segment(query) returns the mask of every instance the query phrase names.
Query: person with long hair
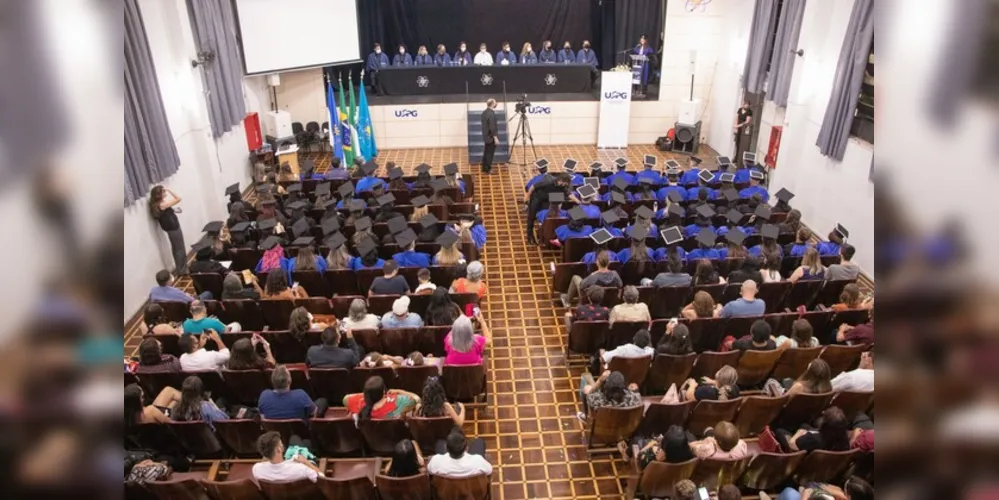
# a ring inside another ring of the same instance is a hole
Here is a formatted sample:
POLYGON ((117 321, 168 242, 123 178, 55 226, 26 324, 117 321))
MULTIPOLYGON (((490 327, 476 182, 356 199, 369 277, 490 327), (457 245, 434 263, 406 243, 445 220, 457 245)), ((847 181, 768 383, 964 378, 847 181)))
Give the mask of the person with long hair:
POLYGON ((796 209, 792 209, 788 213, 784 221, 778 225, 781 234, 796 234, 801 228, 801 212, 796 209))
POLYGON ((797 394, 814 394, 827 393, 832 391, 831 376, 831 370, 827 362, 821 359, 815 359, 809 363, 804 373, 795 381, 791 385, 786 394, 793 396, 797 394))
POLYGON ((693 301, 681 310, 681 316, 690 320, 712 318, 718 317, 722 307, 720 304, 716 304, 712 296, 707 292, 702 290, 695 293, 693 301))
POLYGON ((379 375, 367 379, 364 385, 362 394, 351 394, 344 397, 343 404, 351 415, 357 415, 359 420, 375 420, 395 418, 400 418, 409 413, 421 402, 421 398, 415 394, 399 389, 387 389, 384 381, 379 375))
POLYGON ((774 434, 785 452, 808 451, 819 449, 829 451, 846 451, 850 449, 850 425, 842 409, 833 405, 822 412, 817 429, 806 424, 793 433, 786 429, 777 429, 774 434))
POLYGON ((799 228, 796 233, 795 240, 793 243, 788 245, 785 249, 785 253, 792 257, 802 257, 809 247, 809 241, 811 238, 811 232, 806 228, 799 228))
POLYGON ((301 287, 289 287, 286 272, 280 268, 276 268, 269 272, 266 279, 264 290, 264 294, 260 299, 267 300, 293 300, 297 298, 307 298, 309 294, 301 287))
POLYGON ((691 344, 689 329, 686 325, 670 323, 667 327, 666 332, 656 347, 656 354, 662 354, 679 356, 688 354, 693 352, 692 342, 691 344))
POLYGON ((421 402, 416 406, 415 414, 420 417, 437 417, 448 416, 454 421, 454 425, 460 427, 463 423, 465 419, 465 410, 464 405, 457 403, 457 410, 452 404, 447 402, 444 388, 439 377, 434 376, 427 378, 424 384, 421 397, 421 402))
POLYGON ((251 222, 247 213, 246 203, 242 201, 232 203, 229 207, 229 216, 226 221, 226 225, 231 231, 232 227, 242 222, 251 222))
POLYGON ((760 272, 764 283, 770 283, 782 281, 782 277, 780 273, 782 262, 780 255, 776 253, 766 251, 761 254, 762 262, 760 272))
POLYGON ((161 185, 152 186, 149 197, 148 206, 150 214, 158 223, 161 229, 167 234, 175 263, 174 275, 183 275, 187 273, 187 248, 184 242, 184 236, 174 207, 181 202, 181 198, 168 188, 161 185))
POLYGON ((405 439, 398 442, 394 449, 390 466, 386 474, 387 476, 401 478, 411 477, 425 472, 425 461, 419 446, 415 441, 409 439, 405 439))
POLYGON ((361 244, 356 247, 360 255, 359 257, 354 257, 351 261, 349 268, 355 271, 362 269, 380 269, 384 267, 386 261, 379 257, 376 241, 372 238, 362 238, 361 244))
POLYGON ((457 365, 482 364, 484 350, 492 342, 492 335, 487 323, 478 313, 472 320, 463 314, 453 323, 451 332, 445 337, 445 364, 457 365), (482 336, 474 333, 473 319, 482 327, 482 336))
POLYGON ((327 270, 342 270, 349 269, 354 256, 350 252, 345 240, 342 236, 338 238, 334 236, 326 240, 330 247, 329 253, 326 259, 327 270))
POLYGON ((254 272, 257 274, 262 274, 277 269, 287 272, 289 265, 289 261, 285 256, 284 250, 276 237, 269 237, 260 244, 260 248, 265 250, 263 255, 256 266, 254 272))
POLYGON ((716 372, 714 379, 704 377, 701 383, 691 378, 686 381, 681 388, 681 392, 685 395, 685 401, 698 400, 726 401, 740 397, 740 391, 737 384, 738 378, 738 373, 734 367, 725 365, 716 372))
POLYGON ((182 371, 179 361, 174 355, 162 353, 162 346, 158 340, 149 336, 143 340, 139 347, 139 364, 135 374, 168 373, 176 373, 182 371))
POLYGON ((484 273, 484 267, 482 263, 478 261, 474 261, 469 263, 466 269, 466 277, 456 279, 452 284, 450 288, 450 293, 476 293, 480 299, 485 296, 487 292, 487 286, 482 280, 484 273))
POLYGON ((147 305, 143 311, 143 320, 139 326, 141 335, 160 334, 174 334, 181 335, 182 329, 172 325, 165 316, 165 312, 160 304, 152 302, 147 305))
POLYGON ((215 402, 206 396, 202 380, 197 376, 193 375, 186 377, 182 385, 180 399, 171 413, 171 419, 175 421, 204 421, 214 430, 213 422, 220 420, 225 420, 229 418, 226 413, 219 409, 215 402))
POLYGON ((801 262, 801 266, 796 269, 789 279, 793 284, 800 280, 820 280, 824 279, 825 270, 825 266, 822 265, 820 256, 818 250, 814 247, 809 247, 805 252, 801 262))
MULTIPOLYGON (((684 428, 678 425, 671 425, 665 434, 659 437, 654 437, 646 441, 639 439, 637 443, 641 447, 638 451, 637 460, 639 467, 644 470, 650 462, 661 462, 676 464, 687 462, 696 458, 690 447, 690 441, 691 437, 684 428)), ((631 451, 624 442, 618 443, 618 448, 622 455, 623 460, 629 461, 631 457, 631 451)))
POLYGON ((873 308, 873 298, 869 298, 865 299, 861 294, 859 286, 855 283, 850 283, 845 286, 839 298, 840 302, 832 306, 832 310, 837 312, 852 309, 869 309, 873 308))
POLYGON ((250 287, 244 287, 241 277, 241 273, 237 273, 233 272, 226 275, 223 281, 223 287, 222 300, 239 300, 243 299, 252 300, 258 300, 264 295, 264 291, 260 286, 256 275, 251 275, 250 287))
POLYGON ((179 391, 169 386, 163 388, 150 405, 144 405, 144 390, 137 384, 130 384, 124 388, 124 414, 126 430, 127 431, 138 425, 152 423, 171 423, 170 414, 180 400, 181 395, 179 391))
POLYGON ((436 266, 453 266, 465 264, 466 260, 458 245, 458 239, 453 232, 447 231, 437 238, 437 242, 441 245, 441 249, 434 255, 432 264, 436 266))
POLYGON ((441 326, 452 325, 462 313, 460 307, 451 298, 447 289, 438 287, 434 290, 424 316, 425 325, 430 326, 441 326))
POLYGON ((327 270, 327 262, 321 256, 317 255, 313 247, 310 245, 300 248, 296 257, 291 259, 289 265, 289 275, 294 271, 316 271, 321 274, 327 270))
POLYGON ((727 281, 720 276, 709 259, 699 259, 697 263, 692 281, 692 286, 723 284, 727 281))
POLYGON ((532 64, 538 64, 538 58, 532 48, 532 44, 529 42, 525 42, 522 47, 521 53, 520 54, 519 63, 523 65, 532 64))
POLYGON ((233 343, 230 354, 230 358, 226 367, 229 370, 263 370, 276 367, 276 362, 271 350, 269 342, 255 334, 253 337, 240 339, 233 343), (264 357, 259 356, 256 346, 262 345, 265 353, 264 357))
POLYGON ((355 298, 350 304, 347 317, 343 319, 345 329, 350 330, 365 330, 378 329, 380 325, 380 318, 376 315, 368 313, 367 305, 364 299, 360 298, 355 298))
POLYGON ((782 335, 777 337, 775 341, 779 349, 798 348, 811 348, 821 346, 819 339, 813 336, 813 328, 810 322, 806 319, 798 318, 792 324, 790 337, 782 335))
POLYGON ((320 322, 313 322, 313 315, 304 307, 299 306, 293 310, 289 318, 289 325, 288 329, 293 337, 300 341, 303 341, 308 331, 319 331, 331 326, 335 328, 336 324, 330 325, 320 322))

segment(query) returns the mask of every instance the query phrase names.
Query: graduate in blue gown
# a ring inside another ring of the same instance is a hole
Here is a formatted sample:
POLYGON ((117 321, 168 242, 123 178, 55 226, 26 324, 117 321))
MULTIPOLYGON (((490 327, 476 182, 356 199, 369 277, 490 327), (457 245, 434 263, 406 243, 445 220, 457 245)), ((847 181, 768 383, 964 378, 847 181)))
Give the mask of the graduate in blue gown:
POLYGON ((716 234, 716 229, 712 224, 712 218, 715 214, 714 210, 708 205, 699 205, 696 209, 696 216, 695 223, 687 226, 684 231, 685 237, 689 238, 697 236, 703 229, 709 229, 714 234, 716 234))
POLYGON ((627 172, 626 170, 628 162, 626 158, 616 158, 614 164, 615 162, 616 171, 609 176, 604 178, 603 181, 604 185, 613 186, 617 178, 622 178, 629 186, 635 184, 635 176, 632 174, 627 172))
POLYGON ((786 254, 792 257, 802 257, 809 246, 808 242, 811 235, 809 230, 805 228, 801 228, 797 231, 795 242, 790 244, 785 247, 786 254))
POLYGON ((618 205, 624 205, 634 201, 634 197, 632 193, 626 191, 627 181, 622 179, 616 185, 612 185, 610 190, 606 193, 600 196, 601 201, 611 204, 611 206, 618 205))
POLYGON ((429 54, 425 45, 421 45, 418 49, 418 52, 414 61, 415 66, 433 66, 435 65, 433 56, 429 54))
POLYGON ((373 74, 382 69, 389 67, 390 63, 389 57, 382 51, 382 47, 379 43, 375 43, 373 52, 369 54, 366 64, 366 72, 369 74, 373 74))
POLYGON ((458 215, 459 223, 454 228, 462 244, 470 242, 474 244, 478 250, 482 250, 487 240, 487 233, 482 221, 476 214, 470 213, 463 213, 458 215))
POLYGON ((400 43, 397 54, 393 57, 392 66, 396 67, 403 66, 413 66, 413 59, 411 55, 407 53, 405 45, 401 44, 400 43))
POLYGON ((331 161, 331 165, 326 174, 326 179, 335 180, 345 180, 349 178, 349 173, 346 169, 342 167, 341 160, 339 157, 334 156, 331 161))
POLYGON ((527 65, 538 64, 538 58, 537 54, 533 51, 532 46, 530 42, 526 42, 523 46, 519 58, 519 63, 523 65, 527 65))
POLYGON ((619 262, 616 252, 609 251, 607 245, 597 245, 594 251, 588 252, 584 255, 581 262, 585 264, 589 267, 595 266, 596 260, 596 256, 602 251, 607 251, 611 263, 619 262))
POLYGON ((287 278, 290 285, 294 282, 292 275, 293 272, 299 269, 298 263, 304 259, 311 259, 313 262, 310 269, 322 274, 327 270, 328 266, 327 262, 321 255, 317 255, 313 246, 314 240, 311 236, 297 238, 293 243, 294 246, 301 246, 297 256, 288 260, 287 278))
POLYGON ((606 212, 605 215, 609 216, 609 219, 601 218, 601 226, 589 236, 595 243, 594 251, 588 252, 582 257, 582 262, 589 267, 595 266, 596 257, 600 252, 607 251, 610 258, 610 262, 618 262, 616 253, 608 251, 609 242, 616 237, 621 237, 621 232, 610 225, 617 221, 616 215, 611 212, 606 212), (616 231, 616 236, 611 230, 616 231))
POLYGON ((731 258, 744 258, 749 254, 743 245, 747 235, 739 228, 733 228, 726 232, 725 236, 726 242, 726 246, 717 250, 720 260, 731 258))
POLYGON ((373 162, 367 162, 361 168, 364 176, 356 182, 355 189, 357 193, 362 193, 366 191, 372 191, 377 187, 385 188, 385 181, 374 175, 378 168, 377 164, 373 162))
POLYGON ((716 237, 715 232, 709 228, 703 228, 696 234, 696 239, 698 243, 698 248, 687 253, 687 259, 692 260, 706 259, 717 260, 721 257, 715 247, 716 237))
POLYGON ((734 175, 731 170, 731 163, 720 163, 718 170, 714 172, 714 175, 711 181, 712 184, 717 184, 722 182, 722 176, 726 174, 732 174, 731 181, 728 182, 734 182, 734 175))
POLYGON ((473 59, 472 55, 467 48, 467 44, 463 41, 461 41, 458 49, 452 59, 452 63, 456 65, 463 66, 467 66, 472 64, 473 59))
POLYGON ((500 66, 511 66, 517 64, 517 55, 511 51, 510 42, 504 42, 500 51, 496 52, 495 65, 500 66))
POLYGON ((652 217, 654 216, 654 212, 646 206, 640 206, 634 210, 634 222, 625 228, 625 234, 630 234, 633 227, 643 227, 647 232, 649 237, 655 240, 660 237, 657 226, 652 221, 652 217))
POLYGON ((289 273, 290 260, 284 256, 284 251, 281 245, 281 238, 273 235, 267 237, 262 240, 258 248, 264 251, 264 254, 255 267, 253 271, 257 274, 261 274, 276 269, 273 267, 264 272, 264 263, 275 261, 279 264, 276 268, 286 275, 289 273))
MULTIPOLYGON (((700 186, 689 188, 687 191, 686 200, 691 201, 696 201, 698 200, 703 201, 714 200, 717 195, 715 190, 711 189, 709 183, 703 180, 701 180, 700 186)), ((705 176, 712 175, 707 171, 702 169, 702 173, 706 173, 705 176)))
POLYGON ((819 243, 816 248, 821 256, 836 256, 840 254, 842 244, 845 242, 849 235, 848 230, 840 224, 837 224, 833 231, 830 232, 828 236, 828 241, 819 243))
POLYGON ((568 217, 567 212, 561 208, 562 205, 565 201, 565 195, 562 191, 550 193, 548 201, 550 208, 539 210, 536 215, 536 220, 542 224, 549 214, 551 214, 556 218, 564 218, 568 217))
POLYGON ((638 180, 637 184, 639 188, 633 197, 637 201, 652 201, 658 203, 656 189, 658 185, 654 180, 648 177, 646 177, 638 180))
POLYGON ((654 262, 654 254, 652 250, 648 248, 645 241, 649 233, 647 228, 641 225, 637 225, 630 228, 626 233, 631 241, 631 246, 618 252, 617 257, 620 262, 625 263, 633 260, 639 262, 654 262))
POLYGON ((644 179, 648 179, 652 181, 652 185, 657 189, 662 183, 662 176, 659 172, 655 170, 657 160, 654 155, 645 155, 643 162, 643 169, 635 175, 635 182, 639 183, 644 179))
POLYGON ((595 52, 591 49, 589 40, 583 40, 582 49, 576 54, 576 63, 589 65, 594 68, 598 67, 598 63, 595 52))
POLYGON ((699 165, 704 161, 700 158, 692 155, 688 160, 687 170, 682 173, 679 182, 682 186, 691 187, 698 185, 699 180, 700 169, 699 165))
POLYGON ((751 173, 750 186, 740 191, 740 197, 746 199, 750 198, 756 194, 760 195, 762 203, 767 203, 770 196, 768 190, 764 187, 761 184, 765 177, 763 173, 754 169, 751 173))
POLYGON ((725 236, 734 229, 737 228, 746 236, 754 235, 758 230, 753 226, 742 227, 742 221, 747 218, 745 214, 735 209, 731 209, 725 214, 728 222, 727 226, 717 228, 716 233, 720 237, 725 236))
POLYGON ((543 49, 538 53, 538 62, 544 64, 555 64, 558 60, 558 56, 556 52, 553 48, 553 44, 550 40, 546 40, 543 45, 543 49))
MULTIPOLYGON (((654 53, 654 49, 648 45, 648 40, 646 36, 642 35, 637 46, 632 49, 631 53, 637 55, 642 55, 650 59, 654 53)), ((643 93, 647 90, 650 62, 648 59, 642 67, 641 82, 643 93)))
POLYGON ((677 243, 656 249, 654 252, 654 257, 657 262, 667 262, 671 255, 675 255, 682 262, 686 262, 688 257, 684 248, 677 243))
POLYGON ((432 262, 431 256, 425 253, 415 251, 417 236, 415 232, 410 228, 408 228, 395 236, 395 241, 403 251, 396 253, 392 257, 400 267, 429 267, 432 262))
POLYGON ((557 61, 560 64, 573 64, 576 62, 575 58, 575 54, 572 49, 570 41, 565 41, 563 45, 563 49, 558 52, 557 61))
POLYGON ((452 60, 451 56, 447 52, 445 47, 443 44, 439 44, 435 53, 433 56, 433 61, 434 65, 439 67, 444 66, 448 66, 452 65, 452 60))
POLYGON ((377 245, 370 237, 364 237, 357 246, 358 251, 361 256, 352 258, 349 265, 350 269, 356 271, 362 269, 380 269, 384 267, 385 261, 378 256, 377 245))
POLYGON ((738 184, 745 184, 750 182, 751 175, 751 171, 755 169, 759 169, 755 162, 756 154, 744 151, 741 166, 735 173, 736 177, 734 181, 738 184))
POLYGON ((772 224, 764 224, 760 230, 762 238, 762 243, 753 247, 748 250, 749 255, 755 257, 759 257, 765 252, 772 255, 774 254, 779 255, 782 260, 784 256, 784 251, 777 243, 777 239, 779 235, 779 227, 772 224))
POLYGON ((569 158, 564 161, 563 168, 564 172, 570 176, 570 186, 574 187, 578 187, 583 185, 585 181, 585 175, 576 172, 576 168, 578 164, 576 160, 569 158))
POLYGON ((570 199, 578 205, 582 209, 585 214, 587 219, 598 219, 601 215, 601 208, 591 203, 598 197, 595 192, 590 196, 581 196, 577 189, 577 191, 570 194, 570 199))
POLYGON ((587 237, 594 232, 593 228, 585 223, 587 217, 584 211, 579 207, 575 207, 569 211, 568 215, 570 220, 569 224, 560 226, 555 230, 556 239, 549 242, 555 246, 561 247, 567 239, 575 237, 587 237))
POLYGON ((450 187, 457 187, 462 195, 466 194, 465 181, 458 179, 458 167, 456 163, 449 163, 444 166, 445 177, 444 178, 450 187))
POLYGON ((548 172, 548 161, 543 158, 535 162, 537 174, 529 180, 525 186, 525 192, 530 192, 532 187, 543 180, 546 176, 548 172))
POLYGON ((681 198, 675 202, 682 202, 687 200, 687 190, 682 187, 679 182, 681 171, 677 169, 670 169, 666 171, 665 186, 660 189, 657 193, 657 199, 662 203, 666 203, 669 198, 669 194, 673 192, 677 193, 681 198))

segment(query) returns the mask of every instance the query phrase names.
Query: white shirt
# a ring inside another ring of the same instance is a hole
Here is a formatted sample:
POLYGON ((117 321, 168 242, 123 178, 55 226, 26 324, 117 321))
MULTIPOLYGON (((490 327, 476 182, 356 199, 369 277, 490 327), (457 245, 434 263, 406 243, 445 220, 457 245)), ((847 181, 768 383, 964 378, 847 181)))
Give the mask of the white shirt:
POLYGON ((263 480, 273 482, 286 482, 295 481, 303 478, 307 478, 312 482, 316 482, 319 474, 314 470, 303 464, 295 462, 292 460, 287 460, 277 464, 269 462, 260 462, 253 465, 252 470, 252 474, 255 480, 263 480))
POLYGON ((480 475, 488 475, 492 473, 492 466, 482 456, 469 453, 465 453, 460 459, 454 459, 448 454, 434 455, 427 465, 427 469, 430 474, 454 478, 462 478, 480 475))
POLYGON ((487 52, 480 52, 475 55, 473 61, 475 65, 488 65, 490 66, 494 64, 494 60, 492 55, 487 52))
POLYGON ((418 285, 418 287, 414 290, 414 294, 418 294, 420 291, 425 290, 432 290, 430 291, 436 290, 437 286, 433 283, 425 283, 418 285))
POLYGON ((201 371, 213 371, 218 370, 227 363, 230 358, 230 353, 229 349, 223 349, 219 351, 209 351, 202 348, 192 353, 181 355, 179 360, 182 370, 186 372, 201 371))
POLYGON ((844 372, 833 378, 831 382, 833 391, 838 392, 844 391, 865 392, 874 391, 874 369, 861 369, 859 368, 851 371, 844 372))
POLYGON ((650 356, 654 355, 655 350, 651 347, 640 348, 632 343, 627 343, 603 354, 603 361, 608 364, 614 357, 633 358, 637 358, 645 356, 650 356))

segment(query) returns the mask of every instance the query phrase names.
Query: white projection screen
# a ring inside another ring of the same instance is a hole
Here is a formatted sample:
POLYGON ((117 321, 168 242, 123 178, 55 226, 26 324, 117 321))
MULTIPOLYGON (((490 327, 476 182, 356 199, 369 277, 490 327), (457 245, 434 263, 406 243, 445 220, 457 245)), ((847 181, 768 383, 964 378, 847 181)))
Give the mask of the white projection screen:
POLYGON ((356 0, 235 0, 239 24, 246 75, 253 75, 274 73, 360 61, 356 0))

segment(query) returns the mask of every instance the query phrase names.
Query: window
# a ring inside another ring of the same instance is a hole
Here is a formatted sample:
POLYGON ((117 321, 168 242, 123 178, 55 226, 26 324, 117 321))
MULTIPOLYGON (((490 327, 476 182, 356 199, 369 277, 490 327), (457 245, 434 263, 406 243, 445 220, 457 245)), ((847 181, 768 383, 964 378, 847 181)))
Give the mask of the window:
POLYGON ((874 44, 872 40, 870 52, 868 58, 867 68, 865 72, 860 94, 850 134, 874 145, 874 90, 875 86, 874 73, 874 44))

